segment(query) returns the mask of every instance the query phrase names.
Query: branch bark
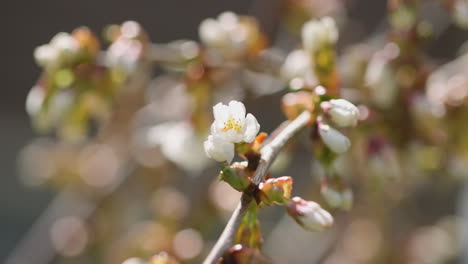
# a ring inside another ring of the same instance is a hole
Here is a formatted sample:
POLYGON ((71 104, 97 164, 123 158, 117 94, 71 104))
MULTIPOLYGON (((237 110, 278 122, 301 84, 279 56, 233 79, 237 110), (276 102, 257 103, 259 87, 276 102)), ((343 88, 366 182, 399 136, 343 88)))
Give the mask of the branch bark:
MULTIPOLYGON (((262 182, 265 178, 271 165, 274 161, 279 153, 290 139, 294 136, 308 124, 312 116, 310 112, 305 111, 284 127, 284 129, 266 145, 261 150, 261 159, 257 169, 254 174, 252 180, 255 185, 257 185, 262 182)), ((220 236, 211 251, 202 264, 215 264, 224 253, 227 250, 231 247, 236 234, 242 219, 247 211, 250 203, 252 202, 253 198, 250 194, 244 193, 220 236)))

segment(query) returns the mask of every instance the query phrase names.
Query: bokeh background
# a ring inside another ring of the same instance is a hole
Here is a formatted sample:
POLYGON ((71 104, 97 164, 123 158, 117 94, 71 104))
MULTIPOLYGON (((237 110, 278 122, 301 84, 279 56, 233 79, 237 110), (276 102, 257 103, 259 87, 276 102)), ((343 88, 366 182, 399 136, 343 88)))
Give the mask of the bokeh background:
MULTIPOLYGON (((0 170, 1 174, 0 195, 0 261, 6 258, 25 233, 55 195, 53 191, 46 188, 33 188, 25 186, 18 177, 16 157, 20 149, 24 146, 36 135, 31 127, 29 118, 24 109, 25 98, 30 88, 36 81, 40 71, 33 60, 32 54, 35 47, 49 41, 52 36, 61 31, 68 32, 79 26, 85 25, 95 32, 100 32, 105 25, 131 20, 138 21, 148 32, 152 41, 162 43, 177 39, 198 39, 198 25, 204 18, 216 16, 223 11, 230 10, 240 14, 248 14, 256 16, 265 27, 270 37, 274 38, 278 22, 276 16, 279 4, 278 0, 209 0, 196 1, 176 0, 168 1, 146 0, 126 1, 122 0, 78 1, 59 1, 55 0, 31 1, 19 0, 17 1, 4 1, 0 9, 2 30, 1 45, 3 63, 1 63, 2 91, 0 98, 0 170)), ((346 25, 340 36, 340 47, 361 40, 370 33, 386 25, 386 0, 349 0, 344 2, 351 24, 346 25)), ((428 52, 434 57, 442 61, 453 58, 457 50, 468 37, 467 32, 450 25, 439 39, 444 41, 436 41, 427 46, 428 52)), ((265 123, 266 128, 284 118, 278 115, 278 120, 269 120, 271 124, 265 123)), ((254 113, 262 110, 253 108, 254 113)))

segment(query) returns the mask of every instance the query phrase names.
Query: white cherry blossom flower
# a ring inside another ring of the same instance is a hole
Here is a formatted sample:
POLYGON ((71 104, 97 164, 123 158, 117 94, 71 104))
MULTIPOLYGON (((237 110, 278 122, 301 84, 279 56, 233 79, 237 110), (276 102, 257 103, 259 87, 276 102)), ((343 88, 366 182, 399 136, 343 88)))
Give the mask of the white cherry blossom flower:
POLYGON ((231 163, 234 156, 234 144, 229 142, 224 141, 224 140, 217 136, 210 135, 206 141, 204 143, 204 147, 206 155, 211 158, 219 162, 228 161, 226 162, 231 163))
POLYGON ((309 72, 311 72, 311 61, 309 56, 303 49, 299 49, 291 52, 287 57, 281 69, 281 75, 284 79, 289 80, 299 77, 303 77, 309 72))
POLYGON ((342 127, 355 126, 357 123, 359 116, 359 109, 355 105, 344 99, 334 99, 324 103, 325 109, 331 117, 332 120, 338 125, 342 127))
POLYGON ((334 221, 332 215, 327 211, 322 208, 318 203, 311 201, 307 201, 299 197, 293 197, 286 205, 287 211, 292 218, 305 229, 311 231, 321 231, 332 226, 334 221))
POLYGON ((217 136, 223 140, 232 143, 236 143, 245 142, 249 143, 253 141, 259 131, 260 126, 255 117, 250 113, 246 115, 246 110, 243 103, 236 101, 230 101, 228 105, 226 105, 219 103, 213 107, 214 117, 215 119, 211 127, 211 131, 212 135, 217 136))
POLYGON ((302 35, 303 45, 306 50, 313 53, 318 50, 327 45, 332 45, 337 42, 339 33, 335 21, 330 17, 324 17, 319 20, 312 20, 304 24, 302 31, 302 35))
POLYGON ((326 124, 320 124, 319 127, 319 132, 320 136, 325 144, 334 152, 339 154, 347 152, 351 144, 349 139, 337 130, 333 128, 326 124))

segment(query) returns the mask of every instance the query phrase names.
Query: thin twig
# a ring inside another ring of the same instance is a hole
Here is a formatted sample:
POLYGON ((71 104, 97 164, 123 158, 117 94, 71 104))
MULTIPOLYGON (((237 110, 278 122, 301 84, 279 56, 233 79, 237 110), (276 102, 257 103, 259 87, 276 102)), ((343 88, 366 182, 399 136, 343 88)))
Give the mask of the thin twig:
MULTIPOLYGON (((264 180, 271 165, 274 161, 279 153, 290 139, 294 136, 308 124, 311 118, 311 112, 305 111, 290 123, 269 143, 261 149, 261 159, 252 181, 256 186, 264 180)), ((250 194, 244 193, 241 198, 241 199, 216 243, 202 264, 212 264, 216 263, 223 253, 231 247, 241 221, 247 210, 249 205, 253 198, 250 194)))

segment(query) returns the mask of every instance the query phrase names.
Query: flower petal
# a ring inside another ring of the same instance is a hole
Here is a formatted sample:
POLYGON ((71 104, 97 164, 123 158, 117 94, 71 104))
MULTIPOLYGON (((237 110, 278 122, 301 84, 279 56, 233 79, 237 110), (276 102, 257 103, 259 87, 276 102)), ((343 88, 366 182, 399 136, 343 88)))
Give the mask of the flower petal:
POLYGON ((229 111, 231 115, 231 117, 235 118, 242 122, 245 119, 246 111, 244 104, 241 102, 235 101, 233 100, 229 102, 229 111))
POLYGON ((216 121, 220 122, 224 122, 229 119, 229 108, 228 106, 221 103, 217 103, 213 108, 213 112, 215 120, 216 121))
POLYGON ((257 120, 253 115, 249 113, 246 117, 244 127, 245 127, 244 138, 243 140, 248 143, 252 142, 254 140, 260 129, 260 126, 257 120))
POLYGON ((231 162, 234 156, 234 144, 229 142, 224 141, 224 140, 219 137, 210 135, 206 141, 204 143, 204 147, 206 155, 211 158, 219 162, 226 161, 229 163, 231 162))

